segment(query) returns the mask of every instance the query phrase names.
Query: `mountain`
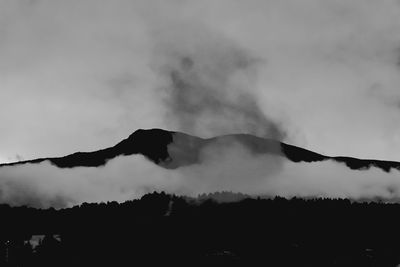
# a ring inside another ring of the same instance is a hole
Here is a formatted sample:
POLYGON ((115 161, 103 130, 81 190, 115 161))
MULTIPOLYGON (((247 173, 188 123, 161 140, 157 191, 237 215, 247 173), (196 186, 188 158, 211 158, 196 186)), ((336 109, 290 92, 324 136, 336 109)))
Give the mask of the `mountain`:
POLYGON ((44 158, 18 162, 2 164, 0 166, 11 166, 29 163, 39 163, 44 161, 48 161, 60 168, 87 167, 96 167, 105 165, 107 161, 118 156, 124 156, 140 154, 162 167, 172 169, 187 165, 198 163, 200 159, 199 155, 202 149, 207 146, 214 145, 230 146, 234 143, 238 143, 244 146, 253 154, 270 154, 285 157, 289 160, 295 162, 315 162, 328 160, 332 160, 344 164, 351 169, 360 170, 376 167, 388 172, 392 169, 400 170, 400 162, 368 159, 361 159, 342 156, 334 157, 323 155, 295 146, 287 144, 271 139, 262 138, 247 134, 234 134, 205 139, 179 132, 169 131, 161 129, 139 129, 133 133, 126 139, 115 145, 115 146, 92 152, 79 152, 62 157, 44 158))

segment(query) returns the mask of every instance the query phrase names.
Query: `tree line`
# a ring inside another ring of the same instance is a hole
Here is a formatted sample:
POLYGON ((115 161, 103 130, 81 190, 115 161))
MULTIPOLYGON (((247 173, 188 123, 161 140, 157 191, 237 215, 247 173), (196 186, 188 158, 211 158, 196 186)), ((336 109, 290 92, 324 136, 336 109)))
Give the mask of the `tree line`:
MULTIPOLYGON (((138 199, 124 202, 86 203, 66 209, 37 209, 25 207, 11 207, 4 204, 0 205, 0 266, 93 266, 98 265, 121 266, 127 262, 138 266, 159 264, 189 266, 201 264, 205 266, 250 266, 262 263, 267 266, 396 266, 400 263, 400 204, 387 204, 375 202, 357 202, 346 199, 306 199, 296 198, 288 199, 277 197, 268 199, 260 198, 250 198, 242 194, 236 201, 219 201, 224 198, 219 192, 216 197, 204 195, 197 199, 155 192, 138 199), (29 241, 33 235, 45 235, 44 239, 34 249, 29 241), (55 235, 61 236, 59 240, 54 238, 55 235)), ((236 198, 225 191, 231 200, 236 198)))

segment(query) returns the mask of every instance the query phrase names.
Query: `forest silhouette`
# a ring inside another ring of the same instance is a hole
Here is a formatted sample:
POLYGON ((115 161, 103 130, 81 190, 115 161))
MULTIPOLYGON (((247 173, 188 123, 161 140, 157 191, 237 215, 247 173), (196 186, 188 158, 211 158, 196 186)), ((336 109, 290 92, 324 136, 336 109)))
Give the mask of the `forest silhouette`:
POLYGON ((250 198, 245 195, 239 195, 238 201, 232 201, 235 194, 226 192, 200 196, 196 199, 154 192, 139 199, 118 203, 114 201, 105 203, 84 203, 78 206, 58 210, 21 207, 11 207, 5 204, 0 205, 1 222, 0 233, 0 266, 151 266, 155 265, 190 266, 285 266, 397 266, 400 262, 400 204, 371 202, 360 203, 344 199, 288 199, 277 197, 272 199, 250 198), (43 239, 34 248, 29 240, 35 235, 44 235, 43 239), (223 201, 224 195, 228 196, 229 202, 223 201))

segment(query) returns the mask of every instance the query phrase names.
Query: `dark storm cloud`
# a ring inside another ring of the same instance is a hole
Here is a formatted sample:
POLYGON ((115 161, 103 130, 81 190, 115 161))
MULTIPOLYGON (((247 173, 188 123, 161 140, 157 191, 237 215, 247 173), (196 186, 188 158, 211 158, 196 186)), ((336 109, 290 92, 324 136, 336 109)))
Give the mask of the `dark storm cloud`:
POLYGON ((197 80, 196 68, 191 57, 182 57, 180 66, 176 69, 172 70, 170 74, 171 82, 171 94, 167 102, 170 106, 171 110, 171 116, 175 116, 179 121, 179 127, 190 132, 195 130, 202 116, 209 116, 206 126, 219 132, 232 133, 245 132, 272 138, 281 139, 284 134, 274 122, 266 117, 257 103, 255 95, 245 91, 238 93, 237 96, 229 97, 229 87, 228 83, 229 75, 237 71, 242 71, 247 68, 249 63, 240 61, 237 54, 232 54, 234 60, 226 62, 227 64, 216 62, 216 68, 210 79, 220 79, 215 85, 211 84, 207 84, 207 80, 201 81, 197 80))
POLYGON ((233 133, 248 133, 276 139, 284 139, 285 133, 278 123, 265 114, 258 101, 255 87, 258 69, 261 65, 265 65, 264 59, 250 53, 228 38, 224 37, 222 33, 214 32, 203 25, 183 24, 178 25, 178 30, 163 29, 163 36, 155 38, 156 45, 160 58, 155 58, 155 63, 160 69, 167 86, 161 85, 166 95, 164 99, 166 106, 168 120, 175 124, 178 130, 194 134, 199 134, 211 136, 233 133))

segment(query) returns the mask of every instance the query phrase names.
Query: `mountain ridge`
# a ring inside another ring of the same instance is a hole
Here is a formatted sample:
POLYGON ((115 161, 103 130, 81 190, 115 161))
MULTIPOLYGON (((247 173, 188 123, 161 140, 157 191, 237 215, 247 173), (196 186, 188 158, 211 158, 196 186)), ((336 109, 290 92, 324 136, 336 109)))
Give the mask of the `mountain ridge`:
POLYGON ((51 157, 8 163, 0 164, 0 167, 18 165, 31 163, 32 164, 48 161, 52 164, 60 168, 89 167, 97 167, 106 165, 108 161, 118 156, 127 156, 137 154, 141 154, 154 163, 165 168, 178 168, 182 166, 199 163, 199 151, 205 146, 211 143, 223 142, 227 143, 232 142, 236 142, 240 143, 249 149, 252 153, 259 154, 271 154, 283 156, 289 160, 296 163, 303 162, 318 162, 328 160, 332 160, 336 162, 345 164, 349 168, 355 170, 364 170, 374 166, 386 172, 390 172, 392 168, 400 171, 400 162, 370 159, 361 159, 352 157, 340 156, 327 156, 299 147, 274 140, 255 136, 248 134, 233 134, 214 137, 206 139, 179 132, 155 128, 151 129, 138 129, 127 138, 118 143, 114 146, 90 152, 78 152, 62 157, 51 157), (179 162, 174 162, 172 157, 183 159, 179 162))

